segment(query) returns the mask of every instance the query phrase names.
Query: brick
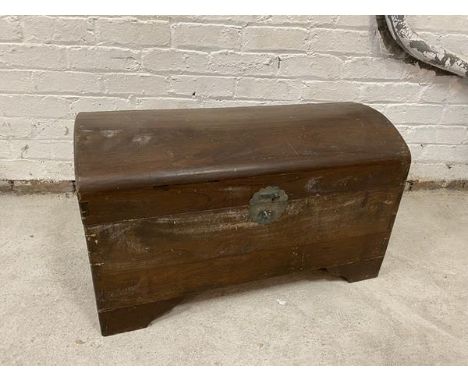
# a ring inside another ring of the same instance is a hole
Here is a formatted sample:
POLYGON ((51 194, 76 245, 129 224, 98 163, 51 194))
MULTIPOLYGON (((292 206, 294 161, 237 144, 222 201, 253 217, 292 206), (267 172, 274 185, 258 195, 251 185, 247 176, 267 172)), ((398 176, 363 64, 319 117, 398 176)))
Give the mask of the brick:
POLYGON ((209 57, 208 53, 188 51, 153 49, 152 49, 150 50, 144 50, 142 57, 143 67, 148 70, 156 72, 177 71, 184 71, 188 73, 199 73, 210 72, 209 67, 209 57))
POLYGON ((18 160, 0 161, 0 173, 7 179, 19 179, 23 180, 32 179, 48 179, 61 180, 74 179, 73 162, 71 161, 43 160, 35 160, 22 159, 18 160))
POLYGON ((352 28, 368 29, 372 26, 376 25, 376 16, 372 15, 342 15, 338 16, 336 21, 335 26, 339 28, 354 27, 352 28))
POLYGON ((242 98, 266 99, 271 100, 296 100, 301 97, 303 85, 300 81, 279 79, 257 79, 243 78, 239 80, 236 89, 236 97, 242 98))
POLYGON ((145 74, 105 74, 103 77, 103 84, 105 93, 110 94, 139 95, 163 95, 167 94, 169 88, 168 81, 165 77, 145 74))
POLYGON ((144 98, 136 97, 136 105, 137 109, 169 109, 190 108, 194 108, 199 107, 199 101, 195 99, 181 98, 144 98))
POLYGON ((0 117, 0 138, 21 139, 29 138, 34 139, 54 139, 71 140, 73 137, 73 130, 74 120, 58 119, 43 119, 24 117, 0 117))
MULTIPOLYGON (((136 16, 131 17, 137 20, 148 21, 171 21, 172 16, 168 15, 134 15, 136 16)), ((123 16, 113 16, 107 15, 106 18, 120 18, 123 16)))
POLYGON ((105 111, 123 110, 128 109, 133 109, 132 105, 128 99, 119 98, 111 97, 80 97, 72 100, 70 106, 70 110, 73 116, 80 112, 105 111))
POLYGON ((395 124, 436 124, 438 123, 444 107, 440 105, 431 105, 427 104, 423 105, 419 104, 395 104, 393 105, 388 105, 385 109, 384 114, 395 124))
POLYGON ((27 116, 45 118, 63 118, 69 116, 69 109, 70 101, 62 97, 51 96, 27 95, 0 95, 0 112, 2 116, 9 117, 22 117, 27 116))
POLYGON ((49 71, 47 72, 35 71, 32 75, 32 83, 34 87, 34 91, 40 93, 55 93, 72 94, 77 93, 81 94, 98 93, 101 91, 101 85, 100 76, 94 73, 74 72, 49 71))
POLYGON ((12 140, 11 143, 12 159, 37 159, 60 160, 73 160, 73 141, 52 141, 30 140, 12 140))
POLYGON ((98 18, 95 23, 97 40, 98 44, 115 44, 129 46, 169 46, 170 42, 170 34, 169 23, 165 21, 142 21, 130 18, 117 19, 107 18, 98 18))
POLYGON ((428 162, 466 163, 466 159, 468 156, 468 145, 436 145, 432 144, 428 145, 414 145, 410 144, 409 146, 411 150, 413 156, 413 160, 417 161, 428 162))
POLYGON ((25 118, 18 118, 0 117, 0 139, 19 138, 25 138, 31 136, 32 124, 31 119, 25 118))
POLYGON ((335 24, 337 19, 337 16, 333 15, 307 15, 309 16, 305 16, 307 20, 307 22, 311 27, 330 26, 335 24))
POLYGON ((308 50, 315 52, 335 52, 355 54, 371 54, 372 52, 369 33, 367 32, 351 30, 346 30, 326 29, 316 28, 311 30, 310 40, 308 43, 308 50))
POLYGON ((281 56, 278 74, 281 76, 292 77, 296 77, 330 79, 338 78, 340 75, 342 66, 342 62, 339 58, 329 55, 314 54, 310 55, 301 55, 281 56))
POLYGON ((408 144, 408 147, 411 153, 411 157, 412 163, 420 161, 420 159, 424 145, 422 144, 408 144))
POLYGON ((170 16, 171 21, 176 22, 181 22, 204 23, 213 23, 233 25, 246 25, 253 22, 257 22, 259 16, 249 15, 176 15, 174 16, 170 16))
POLYGON ((0 142, 0 159, 11 159, 12 155, 11 146, 10 141, 1 139, 0 142))
POLYGON ((449 124, 468 125, 468 107, 465 105, 451 105, 446 107, 442 116, 440 123, 443 124, 449 124))
POLYGON ((305 15, 274 15, 272 16, 257 16, 257 20, 254 20, 258 23, 261 23, 267 25, 276 25, 280 26, 289 25, 296 25, 308 27, 333 26, 339 16, 317 15, 318 16, 305 15))
POLYGON ((407 83, 401 82, 403 83, 376 83, 362 84, 359 99, 362 102, 404 102, 415 103, 419 101, 422 89, 419 84, 407 83))
POLYGON ((31 122, 32 127, 30 137, 34 139, 50 139, 71 140, 73 139, 74 119, 33 119, 31 122))
POLYGON ((334 102, 340 101, 345 102, 354 102, 359 98, 360 90, 359 82, 327 81, 304 81, 305 86, 302 98, 305 100, 317 102, 317 101, 334 102))
POLYGON ((42 45, 12 44, 0 44, 0 68, 9 68, 16 69, 20 68, 35 69, 46 69, 50 70, 57 69, 64 69, 67 67, 66 58, 66 49, 62 47, 42 45))
POLYGON ((10 70, 0 70, 0 92, 9 93, 31 93, 34 89, 31 79, 32 75, 30 71, 10 70))
POLYGON ((8 42, 12 42, 19 41, 22 39, 21 29, 18 17, 14 16, 0 16, 0 41, 8 42))
POLYGON ((420 69, 410 64, 405 63, 401 60, 386 58, 356 57, 348 59, 344 62, 342 78, 344 79, 387 80, 407 80, 414 76, 420 75, 420 69))
POLYGON ((208 97, 229 97, 233 96, 235 83, 235 79, 226 77, 202 76, 173 76, 171 79, 171 89, 174 94, 185 96, 208 97))
POLYGON ((278 101, 264 100, 262 101, 258 100, 252 100, 230 99, 219 99, 207 98, 201 100, 200 107, 207 108, 235 107, 261 106, 262 105, 272 105, 282 101, 278 101))
POLYGON ((248 27, 244 29, 243 38, 243 49, 247 51, 302 51, 306 50, 306 42, 308 35, 307 29, 291 27, 290 28, 276 27, 248 27))
POLYGON ((89 44, 94 42, 94 33, 92 29, 92 22, 86 18, 67 18, 47 16, 24 16, 22 19, 24 39, 26 42, 37 43, 56 43, 79 44, 89 44))
POLYGON ((431 126, 411 126, 406 129, 403 135, 407 143, 444 144, 463 144, 468 143, 468 128, 464 126, 447 126, 433 125, 431 126))
POLYGON ((212 53, 211 57, 212 57, 211 67, 212 71, 219 74, 238 75, 252 75, 271 76, 276 73, 278 65, 278 60, 277 56, 269 54, 245 53, 223 51, 221 52, 212 53))
POLYGON ((140 54, 138 51, 120 48, 108 47, 73 47, 67 50, 68 61, 70 69, 75 70, 106 71, 137 71, 140 67, 140 54))
POLYGON ((468 95, 466 79, 456 77, 452 77, 455 79, 449 89, 448 94, 446 99, 449 104, 463 104, 468 105, 468 95))
POLYGON ((241 31, 240 27, 219 25, 181 23, 172 25, 173 31, 173 46, 180 48, 203 49, 240 49, 241 41, 241 31))
POLYGON ((429 163, 413 162, 410 168, 410 172, 408 178, 414 180, 456 180, 467 179, 466 175, 468 172, 468 164, 446 163, 429 163))
POLYGON ((449 95, 449 90, 451 81, 451 77, 447 76, 439 79, 441 80, 435 80, 428 84, 421 87, 422 91, 421 93, 420 100, 423 103, 444 103, 448 101, 449 95))

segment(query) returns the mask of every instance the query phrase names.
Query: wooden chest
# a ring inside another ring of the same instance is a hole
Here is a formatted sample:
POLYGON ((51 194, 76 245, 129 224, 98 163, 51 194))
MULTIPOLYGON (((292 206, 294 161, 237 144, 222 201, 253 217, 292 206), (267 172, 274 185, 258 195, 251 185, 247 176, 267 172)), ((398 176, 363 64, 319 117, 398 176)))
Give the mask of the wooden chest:
POLYGON ((208 109, 136 111, 79 113, 75 125, 75 172, 80 209, 86 237, 102 334, 107 335, 145 327, 155 318, 171 308, 185 296, 209 289, 247 282, 307 269, 326 269, 350 281, 357 281, 377 276, 386 250, 410 164, 410 152, 395 128, 383 115, 369 107, 353 103, 330 103, 281 106, 208 109))

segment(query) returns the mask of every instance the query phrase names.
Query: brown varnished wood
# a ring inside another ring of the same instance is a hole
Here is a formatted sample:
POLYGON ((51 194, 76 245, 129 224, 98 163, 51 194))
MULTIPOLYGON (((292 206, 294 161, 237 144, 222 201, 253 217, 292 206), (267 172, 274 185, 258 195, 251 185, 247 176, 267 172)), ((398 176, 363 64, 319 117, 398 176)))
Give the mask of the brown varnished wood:
POLYGON ((407 165, 397 161, 384 162, 344 167, 319 169, 319 170, 258 176, 238 179, 228 179, 203 183, 161 186, 90 193, 80 193, 86 212, 86 221, 87 225, 103 224, 123 220, 135 219, 204 210, 239 206, 248 204, 252 194, 266 184, 275 184, 286 191, 290 200, 317 195, 325 195, 335 192, 339 192, 384 190, 399 184, 402 180, 401 173, 407 165))
POLYGON ((128 331, 139 329, 146 327, 155 319, 171 310, 175 306, 183 300, 180 298, 175 298, 175 299, 152 302, 144 304, 134 305, 109 311, 103 310, 99 310, 99 320, 102 334, 105 336, 128 331))
POLYGON ((394 214, 394 205, 398 202, 395 188, 384 191, 344 193, 312 197, 290 201, 284 214, 280 220, 267 225, 258 224, 248 220, 248 206, 243 206, 235 208, 208 210, 152 218, 132 220, 90 227, 88 231, 90 256, 91 263, 101 263, 108 260, 117 265, 126 263, 132 268, 142 263, 144 268, 148 264, 175 264, 206 260, 215 257, 234 256, 263 249, 273 249, 284 246, 297 247, 319 241, 339 240, 361 234, 387 232, 389 228, 389 221, 394 214), (107 246, 101 246, 104 241, 107 246), (157 253, 153 254, 156 247, 157 253))
POLYGON ((82 192, 115 189, 132 189, 142 186, 194 183, 231 178, 255 176, 265 174, 294 172, 299 170, 332 167, 397 159, 409 159, 408 149, 401 137, 388 120, 380 113, 364 105, 352 103, 337 104, 313 104, 213 109, 159 110, 91 113, 78 113, 75 124, 75 151, 81 154, 75 157, 75 169, 78 187, 82 192))
POLYGON ((98 304, 104 309, 113 309, 137 304, 169 299, 179 296, 184 296, 210 289, 228 286, 304 270, 326 268, 373 258, 382 257, 383 242, 388 237, 384 234, 365 235, 347 239, 339 242, 335 241, 319 242, 299 247, 282 247, 251 252, 236 256, 218 257, 206 262, 181 263, 176 266, 170 265, 152 265, 151 263, 144 267, 122 267, 104 264, 92 266, 97 288, 102 291, 99 297, 98 304))
POLYGON ((377 277, 379 273, 381 265, 383 261, 383 257, 379 257, 377 258, 367 259, 363 261, 355 262, 334 267, 326 267, 329 273, 343 278, 351 283, 377 277))
POLYGON ((346 103, 223 109, 107 112, 79 114, 75 126, 75 165, 78 194, 90 259, 102 333, 106 335, 145 327, 155 318, 173 307, 183 297, 209 289, 223 287, 304 270, 323 268, 352 282, 377 276, 384 256, 402 193, 410 162, 409 152, 403 140, 388 120, 379 113, 363 105, 346 103), (274 185, 288 196, 286 208, 278 220, 262 225, 249 216, 249 202, 255 192, 274 185))

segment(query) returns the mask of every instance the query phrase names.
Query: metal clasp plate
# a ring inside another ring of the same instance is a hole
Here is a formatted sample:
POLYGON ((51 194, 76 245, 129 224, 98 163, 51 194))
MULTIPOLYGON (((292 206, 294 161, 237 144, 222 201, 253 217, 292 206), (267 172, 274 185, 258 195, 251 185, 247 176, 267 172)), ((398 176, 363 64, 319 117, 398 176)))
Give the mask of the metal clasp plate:
POLYGON ((261 189, 252 196, 249 203, 249 219, 260 224, 268 224, 277 220, 283 213, 287 206, 288 197, 285 191, 276 186, 270 186, 261 189))

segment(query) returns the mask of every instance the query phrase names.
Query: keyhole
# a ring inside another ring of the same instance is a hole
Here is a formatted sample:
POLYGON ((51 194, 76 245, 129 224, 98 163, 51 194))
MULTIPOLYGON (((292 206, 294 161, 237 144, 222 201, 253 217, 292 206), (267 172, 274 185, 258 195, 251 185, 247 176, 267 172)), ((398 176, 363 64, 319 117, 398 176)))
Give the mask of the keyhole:
POLYGON ((273 211, 269 210, 261 210, 258 214, 258 219, 263 222, 266 222, 270 220, 273 214, 273 211))

